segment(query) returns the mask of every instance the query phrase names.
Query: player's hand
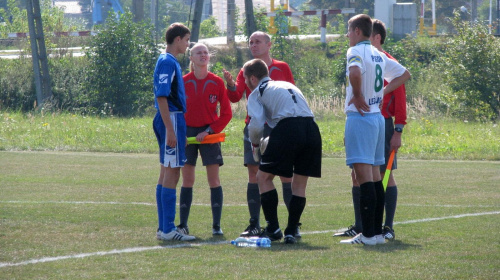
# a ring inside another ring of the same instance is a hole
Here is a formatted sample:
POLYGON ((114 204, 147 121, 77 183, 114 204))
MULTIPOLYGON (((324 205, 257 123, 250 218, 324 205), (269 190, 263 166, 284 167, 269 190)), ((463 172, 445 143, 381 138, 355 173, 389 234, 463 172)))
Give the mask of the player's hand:
POLYGON ((167 145, 172 148, 175 148, 177 143, 177 139, 175 133, 171 132, 173 133, 167 133, 167 145))
POLYGON ((259 148, 258 144, 257 146, 253 144, 252 145, 252 153, 254 161, 259 162, 260 162, 260 157, 259 148))
POLYGON ((260 154, 263 155, 267 147, 269 140, 269 135, 268 137, 262 138, 261 137, 260 144, 260 154))
POLYGON ((390 141, 390 149, 395 151, 397 153, 399 148, 401 147, 401 134, 403 133, 394 132, 394 133, 390 141))
POLYGON ((365 101, 363 96, 359 96, 359 97, 354 96, 350 101, 348 104, 349 105, 354 104, 354 105, 358 111, 363 117, 364 113, 364 112, 368 112, 370 111, 370 107, 368 105, 365 101))
POLYGON ((202 142, 204 138, 208 135, 209 135, 209 133, 205 131, 204 131, 200 133, 196 136, 196 140, 199 142, 202 142))
POLYGON ((231 73, 224 69, 222 69, 224 78, 228 87, 232 87, 235 86, 235 81, 234 83, 233 76, 232 77, 231 73))

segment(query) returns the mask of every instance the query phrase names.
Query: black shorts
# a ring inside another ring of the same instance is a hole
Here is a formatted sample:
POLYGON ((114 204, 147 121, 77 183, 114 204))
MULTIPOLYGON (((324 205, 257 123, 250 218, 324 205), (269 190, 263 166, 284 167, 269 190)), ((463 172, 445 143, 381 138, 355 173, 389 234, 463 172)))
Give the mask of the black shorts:
MULTIPOLYGON (((385 160, 385 164, 380 166, 380 170, 381 172, 385 172, 386 170, 390 154, 390 142, 392 137, 394 133, 394 127, 393 118, 385 118, 385 141, 384 150, 385 160)), ((394 158, 391 170, 393 170, 397 169, 397 152, 394 156, 394 158)))
MULTIPOLYGON (((187 145, 185 150, 187 159, 186 164, 196 166, 198 155, 198 150, 202 160, 203 166, 215 164, 223 165, 223 159, 221 151, 221 143, 216 143, 214 144, 193 144, 187 145)), ((186 133, 187 137, 194 137, 205 130, 209 126, 199 127, 189 127, 188 125, 186 133)))
POLYGON ((295 174, 312 177, 321 177, 322 142, 319 128, 312 117, 294 117, 281 120, 271 132, 266 150, 262 156, 261 164, 259 170, 276 175, 291 178, 295 174))

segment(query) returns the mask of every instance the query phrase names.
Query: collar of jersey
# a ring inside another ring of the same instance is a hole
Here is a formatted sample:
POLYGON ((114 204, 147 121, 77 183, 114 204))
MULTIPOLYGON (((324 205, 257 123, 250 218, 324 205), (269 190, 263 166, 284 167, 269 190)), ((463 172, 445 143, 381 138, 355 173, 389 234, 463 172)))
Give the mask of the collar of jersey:
POLYGON ((364 44, 366 44, 370 45, 372 43, 368 40, 364 40, 366 41, 362 41, 356 44, 356 46, 364 44))

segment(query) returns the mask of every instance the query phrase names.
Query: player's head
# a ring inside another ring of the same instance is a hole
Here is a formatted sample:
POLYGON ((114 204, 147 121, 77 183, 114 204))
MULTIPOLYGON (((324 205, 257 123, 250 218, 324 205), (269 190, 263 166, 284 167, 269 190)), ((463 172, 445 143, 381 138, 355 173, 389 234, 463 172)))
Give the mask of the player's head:
POLYGON ((385 25, 383 22, 377 19, 373 19, 373 29, 371 37, 373 37, 377 35, 380 35, 380 44, 382 45, 384 44, 387 33, 385 25))
POLYGON ((255 89, 261 79, 268 77, 269 73, 267 65, 263 60, 259 59, 254 59, 245 63, 243 67, 243 73, 245 78, 245 82, 250 89, 251 90, 255 89))
POLYGON ((210 54, 208 48, 205 44, 201 43, 197 43, 193 45, 193 46, 190 50, 190 68, 193 72, 195 67, 207 67, 210 61, 210 54))
POLYGON ((184 25, 180 23, 172 23, 167 29, 165 37, 167 43, 167 47, 172 46, 174 54, 180 53, 184 53, 188 46, 189 46, 190 32, 189 28, 184 25))
POLYGON ((364 14, 359 14, 349 19, 348 24, 348 31, 347 35, 350 41, 350 46, 353 46, 362 41, 368 40, 371 35, 373 28, 372 20, 368 15, 364 14))
POLYGON ((175 38, 179 36, 181 39, 185 37, 188 33, 190 36, 190 31, 188 27, 187 27, 181 23, 172 23, 167 29, 165 37, 167 44, 173 44, 175 38))
POLYGON ((249 47, 253 57, 256 58, 260 58, 262 59, 267 57, 265 56, 269 56, 270 49, 272 44, 270 35, 264 32, 260 31, 255 31, 249 38, 249 47))

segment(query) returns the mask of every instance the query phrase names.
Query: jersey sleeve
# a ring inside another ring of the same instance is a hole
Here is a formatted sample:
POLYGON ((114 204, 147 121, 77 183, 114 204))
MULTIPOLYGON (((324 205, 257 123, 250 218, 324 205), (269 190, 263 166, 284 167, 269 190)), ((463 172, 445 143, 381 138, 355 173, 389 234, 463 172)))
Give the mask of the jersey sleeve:
POLYGON ((395 111, 394 116, 395 114, 395 119, 394 124, 406 125, 407 114, 406 105, 406 94, 405 85, 403 84, 395 90, 392 93, 394 97, 395 101, 395 108, 394 106, 395 111))
POLYGON ((222 79, 220 79, 218 88, 219 90, 219 94, 218 92, 219 97, 220 111, 219 117, 214 123, 210 124, 210 128, 215 132, 213 133, 220 133, 227 125, 231 119, 232 117, 232 111, 231 107, 230 102, 227 95, 228 90, 225 88, 224 83, 222 79))
POLYGON ((363 60, 361 55, 355 49, 351 48, 349 48, 347 54, 347 68, 349 68, 355 66, 356 66, 363 70, 363 60))
POLYGON ((251 142, 255 144, 259 144, 260 140, 263 135, 264 127, 265 121, 266 123, 263 104, 261 102, 258 97, 260 92, 255 91, 249 95, 247 107, 248 113, 250 117, 250 121, 248 125, 249 137, 251 142))
POLYGON ((233 91, 229 90, 227 92, 228 97, 231 102, 235 103, 241 100, 243 95, 248 89, 246 85, 244 76, 243 75, 243 70, 242 68, 238 74, 235 85, 237 90, 233 91))
POLYGON ((175 70, 175 65, 172 63, 166 63, 166 61, 164 61, 158 65, 157 73, 158 77, 158 84, 156 89, 155 90, 155 97, 167 97, 170 95, 171 91, 172 83, 176 77, 175 76, 176 71, 175 70))
POLYGON ((406 68, 393 59, 389 59, 384 53, 383 55, 385 59, 384 79, 388 81, 389 82, 398 77, 404 74, 406 70, 406 68))

